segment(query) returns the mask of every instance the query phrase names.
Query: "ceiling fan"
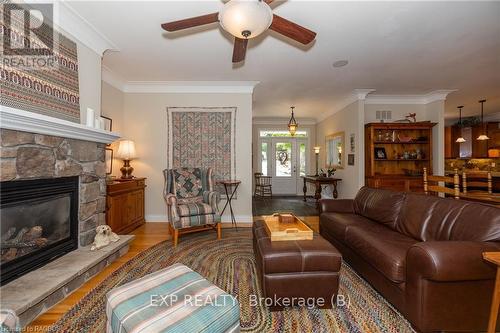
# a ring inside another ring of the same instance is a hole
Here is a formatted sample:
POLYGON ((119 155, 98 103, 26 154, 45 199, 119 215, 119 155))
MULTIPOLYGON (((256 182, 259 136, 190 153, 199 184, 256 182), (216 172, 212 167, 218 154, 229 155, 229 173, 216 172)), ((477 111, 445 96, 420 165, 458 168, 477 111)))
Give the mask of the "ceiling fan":
POLYGON ((287 20, 273 13, 269 5, 274 0, 229 0, 219 12, 166 23, 160 25, 164 30, 172 32, 203 25, 219 22, 222 28, 230 33, 235 37, 232 62, 236 63, 244 61, 247 47, 248 39, 256 37, 268 29, 270 29, 305 45, 313 41, 316 35, 316 33, 295 23, 287 20))

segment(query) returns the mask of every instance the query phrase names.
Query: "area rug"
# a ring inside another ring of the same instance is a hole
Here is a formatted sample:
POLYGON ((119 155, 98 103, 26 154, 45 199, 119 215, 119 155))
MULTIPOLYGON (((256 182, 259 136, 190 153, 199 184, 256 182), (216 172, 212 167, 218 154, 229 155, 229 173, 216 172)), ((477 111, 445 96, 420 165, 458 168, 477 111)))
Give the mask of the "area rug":
POLYGON ((347 265, 343 264, 342 268, 339 294, 345 297, 347 305, 335 307, 329 310, 298 308, 287 309, 282 312, 270 312, 263 306, 250 306, 250 295, 262 296, 257 278, 252 245, 252 236, 250 228, 240 228, 240 230, 224 230, 222 240, 217 241, 213 233, 194 234, 182 237, 178 246, 175 250, 169 241, 158 244, 136 256, 113 273, 84 297, 53 326, 53 332, 105 332, 105 294, 113 288, 175 263, 180 262, 190 267, 224 290, 238 298, 241 310, 241 332, 337 332, 341 333, 362 332, 392 332, 396 333, 413 332, 409 323, 388 303, 347 265))

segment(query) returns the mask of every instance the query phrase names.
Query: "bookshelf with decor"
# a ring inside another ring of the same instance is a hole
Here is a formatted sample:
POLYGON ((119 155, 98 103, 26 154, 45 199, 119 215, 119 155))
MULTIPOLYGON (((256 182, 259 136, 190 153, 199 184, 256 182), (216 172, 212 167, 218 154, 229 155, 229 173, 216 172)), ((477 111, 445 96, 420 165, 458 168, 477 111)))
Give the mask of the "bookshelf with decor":
POLYGON ((365 182, 367 186, 402 191, 423 191, 423 185, 422 176, 424 167, 432 171, 432 129, 437 123, 425 122, 414 122, 410 123, 369 123, 365 125, 365 182))

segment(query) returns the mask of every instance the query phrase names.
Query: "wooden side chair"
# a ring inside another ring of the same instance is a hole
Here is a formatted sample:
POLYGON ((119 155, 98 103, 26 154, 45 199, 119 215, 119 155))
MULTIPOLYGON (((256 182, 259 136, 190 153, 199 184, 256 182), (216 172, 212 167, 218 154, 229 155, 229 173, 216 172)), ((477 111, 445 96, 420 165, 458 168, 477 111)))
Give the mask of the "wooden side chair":
POLYGON ((445 196, 447 195, 452 196, 456 199, 460 198, 460 184, 458 172, 456 168, 453 177, 447 176, 441 176, 429 175, 426 168, 424 168, 423 178, 424 188, 424 193, 427 195, 434 193, 438 195, 442 192, 445 196), (446 184, 453 184, 453 188, 446 187, 446 184))
POLYGON ((264 176, 262 173, 258 172, 254 174, 255 179, 255 183, 254 196, 257 197, 271 197, 272 199, 272 177, 270 176, 264 176))
POLYGON ((479 194, 491 195, 493 192, 492 176, 490 170, 486 174, 482 173, 468 173, 464 171, 462 174, 462 185, 463 193, 466 194, 470 193, 479 194), (474 190, 470 191, 469 188, 474 188, 474 190))

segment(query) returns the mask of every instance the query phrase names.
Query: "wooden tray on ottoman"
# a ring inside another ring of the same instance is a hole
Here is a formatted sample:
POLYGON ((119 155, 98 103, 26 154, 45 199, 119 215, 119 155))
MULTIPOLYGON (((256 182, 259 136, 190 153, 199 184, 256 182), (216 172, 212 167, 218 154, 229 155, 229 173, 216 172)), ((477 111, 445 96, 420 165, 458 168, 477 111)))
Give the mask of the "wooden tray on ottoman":
POLYGON ((271 239, 271 241, 280 241, 303 240, 313 240, 313 231, 301 220, 294 215, 294 221, 284 223, 279 221, 279 214, 275 214, 270 216, 266 216, 264 220, 267 232, 271 239))

